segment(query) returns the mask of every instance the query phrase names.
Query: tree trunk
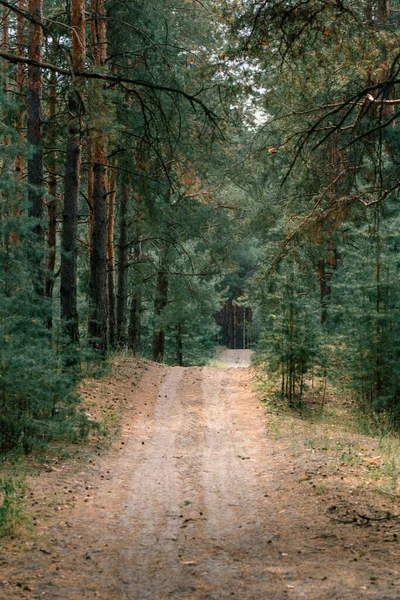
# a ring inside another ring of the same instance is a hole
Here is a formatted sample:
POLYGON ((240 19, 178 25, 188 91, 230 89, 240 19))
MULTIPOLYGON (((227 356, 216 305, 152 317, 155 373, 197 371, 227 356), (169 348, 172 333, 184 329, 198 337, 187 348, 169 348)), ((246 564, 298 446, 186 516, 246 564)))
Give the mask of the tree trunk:
MULTIPOLYGON (((0 117, 2 125, 7 126, 11 124, 9 117, 8 101, 9 89, 9 79, 8 75, 9 67, 9 63, 3 60, 0 65, 0 71, 1 85, 5 100, 0 109, 1 113, 0 117)), ((0 47, 3 52, 9 52, 9 12, 7 8, 2 7, 0 12, 1 16, 1 21, 0 25, 1 33, 1 42, 0 47)), ((4 188, 0 195, 3 209, 1 213, 9 215, 13 209, 13 202, 12 195, 4 188)), ((3 151, 2 166, 2 173, 9 172, 9 167, 8 150, 3 151)), ((10 143, 10 138, 7 133, 2 135, 1 143, 4 147, 8 147, 10 143)), ((13 231, 10 236, 10 241, 15 242, 15 235, 13 231)))
POLYGON ((228 311, 228 328, 228 345, 227 343, 228 348, 233 349, 234 349, 234 317, 233 304, 231 300, 229 300, 228 311))
POLYGON ((223 346, 225 346, 229 349, 229 321, 230 317, 229 308, 229 301, 227 301, 224 306, 224 331, 223 346))
POLYGON ((386 24, 390 16, 390 1, 388 0, 378 0, 377 5, 377 21, 378 25, 382 25, 386 24))
MULTIPOLYGON (((63 321, 63 329, 68 339, 68 343, 75 344, 79 341, 79 334, 77 300, 77 237, 79 192, 81 161, 81 120, 83 101, 84 82, 81 78, 77 78, 69 94, 68 103, 68 120, 67 143, 65 170, 63 221, 61 259, 61 285, 60 289, 61 311, 61 317, 63 321)), ((72 62, 74 70, 83 71, 86 49, 85 22, 85 11, 84 0, 71 0, 72 49, 72 62)))
POLYGON ((337 267, 337 252, 335 244, 330 241, 326 243, 326 249, 330 251, 331 253, 328 259, 323 258, 318 261, 318 277, 320 288, 321 323, 322 325, 326 322, 328 315, 327 308, 332 291, 332 287, 333 271, 336 271, 337 267), (326 267, 330 267, 327 273, 326 267))
MULTIPOLYGON (((77 343, 79 339, 77 303, 77 220, 78 216, 77 209, 77 204, 79 189, 80 149, 79 129, 76 125, 75 119, 71 118, 68 128, 68 136, 65 171, 64 196, 61 260, 61 282, 60 287, 61 317, 63 321, 63 328, 70 343, 77 343)), ((77 108, 70 97, 69 106, 70 116, 77 108)))
MULTIPOLYGON (((30 156, 28 160, 28 188, 29 216, 34 220, 33 231, 37 240, 37 246, 32 253, 32 264, 34 272, 34 285, 39 294, 44 294, 43 242, 43 226, 42 222, 43 214, 43 150, 42 127, 42 76, 40 68, 29 64, 28 69, 28 99, 27 122, 27 138, 30 149, 30 156)), ((41 27, 33 22, 29 22, 29 58, 38 62, 42 61, 43 32, 41 27)), ((43 22, 43 0, 29 0, 29 13, 37 21, 43 22)))
POLYGON ((93 192, 93 224, 92 239, 90 261, 90 280, 89 285, 90 307, 89 334, 90 339, 95 348, 100 350, 104 356, 107 351, 107 317, 108 313, 107 282, 107 207, 106 176, 105 168, 103 164, 96 162, 93 168, 94 179, 93 192))
MULTIPOLYGON (((108 309, 107 286, 107 146, 104 128, 91 128, 93 184, 93 211, 92 216, 93 222, 92 227, 89 292, 90 302, 89 331, 89 337, 94 347, 100 350, 103 356, 107 353, 107 323, 108 309)), ((93 63, 95 67, 105 67, 107 55, 106 14, 104 0, 91 0, 91 35, 93 63)))
MULTIPOLYGON (((25 119, 24 115, 25 111, 23 106, 20 100, 24 92, 26 69, 25 65, 19 63, 16 67, 16 92, 18 99, 18 107, 16 119, 16 128, 19 133, 19 141, 22 143, 24 139, 24 125, 25 119)), ((17 15, 16 20, 16 37, 17 45, 16 54, 20 57, 24 57, 24 26, 25 20, 22 15, 17 15)), ((24 160, 22 155, 17 155, 15 162, 15 169, 16 175, 22 177, 24 169, 24 160)), ((18 7, 21 11, 25 11, 25 0, 18 0, 18 7)), ((20 214, 20 207, 17 205, 15 210, 16 214, 20 214)))
POLYGON ((155 362, 163 362, 164 358, 165 332, 164 329, 160 322, 160 318, 163 310, 166 307, 168 299, 168 277, 165 266, 165 262, 163 262, 157 276, 157 281, 156 294, 154 304, 154 325, 152 347, 152 357, 155 362))
POLYGON ((115 348, 116 344, 116 333, 115 280, 115 260, 114 237, 115 210, 116 190, 116 170, 112 168, 110 180, 110 191, 108 197, 108 220, 107 243, 108 275, 108 296, 109 308, 108 312, 109 322, 109 341, 111 348, 115 348))
POLYGON ((132 351, 135 355, 140 351, 141 337, 141 323, 142 301, 142 293, 141 286, 136 286, 136 287, 132 295, 130 310, 130 318, 128 334, 128 349, 132 351))
MULTIPOLYGON (((9 52, 9 11, 7 7, 3 7, 1 13, 1 49, 5 52, 9 52)), ((4 62, 2 65, 2 68, 8 68, 8 63, 4 62)))
POLYGON ((129 188, 126 182, 121 183, 120 196, 119 227, 119 241, 117 249, 118 257, 118 270, 117 293, 116 326, 117 329, 116 334, 117 345, 121 348, 125 346, 126 342, 126 323, 127 301, 127 290, 128 276, 127 253, 128 248, 127 239, 127 213, 129 192, 129 188))
MULTIPOLYGON (((57 225, 56 221, 57 211, 57 188, 56 165, 56 154, 55 150, 51 150, 49 157, 48 194, 49 194, 48 209, 48 231, 47 238, 48 252, 47 267, 45 283, 45 293, 47 298, 52 299, 54 283, 54 276, 56 257, 56 229, 57 225)), ((50 77, 49 96, 49 146, 54 149, 56 145, 56 74, 52 73, 50 77)), ((48 318, 48 327, 52 328, 52 313, 48 318)))
POLYGON ((183 366, 183 350, 182 329, 182 324, 179 322, 177 325, 176 339, 177 347, 176 346, 177 354, 177 362, 179 366, 183 366))
POLYGON ((378 399, 382 392, 382 353, 383 355, 382 342, 381 303, 381 247, 380 224, 380 205, 375 209, 376 247, 376 263, 375 267, 376 283, 376 320, 375 325, 376 341, 375 339, 376 351, 375 378, 375 390, 376 396, 378 399))
MULTIPOLYGON (((8 9, 3 7, 1 14, 1 50, 5 52, 10 52, 9 43, 9 13, 8 9)), ((1 71, 4 95, 7 99, 9 92, 9 80, 8 75, 9 63, 3 60, 1 66, 1 71)), ((2 111, 2 119, 4 123, 9 125, 9 118, 7 106, 7 102, 5 102, 2 111)), ((8 146, 10 143, 10 139, 7 134, 2 141, 4 146, 8 146)))
POLYGON ((87 191, 88 213, 88 244, 89 252, 91 249, 92 240, 93 232, 93 169, 92 167, 93 163, 92 140, 91 135, 93 134, 89 131, 86 137, 86 158, 88 166, 87 173, 87 191))
POLYGON ((133 237, 134 261, 136 266, 137 274, 133 279, 133 287, 130 311, 130 319, 128 333, 128 348, 135 354, 140 352, 141 336, 142 293, 143 277, 138 266, 142 258, 140 241, 141 233, 141 224, 143 220, 143 216, 141 210, 140 200, 137 196, 135 203, 135 213, 133 237))
POLYGON ((327 302, 329 298, 331 293, 331 289, 328 280, 328 275, 326 271, 325 259, 320 259, 318 263, 318 276, 320 288, 320 296, 321 316, 320 320, 322 325, 326 322, 327 318, 327 302))

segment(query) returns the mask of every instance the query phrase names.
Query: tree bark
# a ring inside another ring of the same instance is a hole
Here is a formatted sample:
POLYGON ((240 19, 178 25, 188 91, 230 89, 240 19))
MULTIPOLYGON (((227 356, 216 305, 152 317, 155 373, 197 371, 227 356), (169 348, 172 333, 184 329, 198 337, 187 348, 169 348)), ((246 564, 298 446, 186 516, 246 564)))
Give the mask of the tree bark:
POLYGON ((164 260, 163 262, 157 276, 157 281, 156 294, 154 304, 154 325, 152 345, 152 357, 155 362, 163 362, 164 359, 165 335, 164 327, 160 324, 160 318, 164 308, 166 307, 168 299, 168 277, 165 266, 164 260))
POLYGON ((182 329, 182 324, 179 322, 176 327, 176 341, 177 347, 176 345, 177 355, 177 362, 179 366, 183 366, 183 350, 182 329))
POLYGON ((101 355, 105 355, 107 351, 107 317, 108 313, 107 282, 107 206, 106 177, 105 168, 103 164, 96 162, 93 168, 94 181, 93 190, 93 222, 92 239, 90 261, 90 280, 89 285, 90 307, 89 334, 90 339, 95 348, 101 351, 101 355))
MULTIPOLYGON (((139 270, 138 277, 137 275, 134 279, 130 310, 130 319, 128 333, 128 348, 135 354, 140 353, 141 335, 141 324, 142 302, 142 275, 139 270)), ((135 207, 134 238, 134 258, 136 266, 140 263, 141 255, 141 251, 139 242, 141 233, 141 221, 142 217, 138 200, 135 207)))
MULTIPOLYGON (((53 295, 55 265, 56 259, 56 230, 57 224, 56 220, 57 214, 57 188, 56 165, 56 154, 55 150, 51 150, 49 157, 48 194, 49 192, 48 211, 48 227, 47 240, 48 250, 47 267, 45 283, 45 294, 47 298, 51 299, 53 295)), ((51 73, 49 92, 49 144, 51 148, 55 148, 56 142, 56 75, 51 73)), ((52 314, 50 314, 47 322, 48 327, 52 328, 52 314)))
POLYGON ((110 191, 108 195, 108 219, 107 242, 108 277, 108 300, 109 306, 108 311, 109 341, 111 348, 116 348, 116 313, 115 290, 115 260, 114 237, 115 210, 116 192, 116 173, 115 169, 111 169, 110 186, 110 191))
MULTIPOLYGON (((43 148, 42 125, 42 77, 41 70, 36 66, 28 65, 28 99, 27 122, 27 138, 30 149, 30 156, 28 160, 28 188, 29 216, 34 220, 33 231, 37 240, 37 246, 32 252, 32 264, 34 272, 34 285, 39 294, 44 294, 43 242, 44 231, 42 222, 43 214, 43 148)), ((29 21, 29 58, 40 63, 42 59, 43 29, 35 23, 29 21)), ((37 21, 43 22, 43 0, 29 0, 29 13, 37 21)))
MULTIPOLYGON (((8 9, 3 7, 1 14, 1 50, 9 53, 9 16, 8 9)), ((9 93, 9 80, 7 72, 9 68, 9 63, 4 61, 1 65, 1 70, 3 86, 3 91, 6 98, 9 93)), ((7 102, 2 110, 3 114, 2 118, 4 123, 9 124, 7 105, 7 102)), ((4 146, 8 146, 10 142, 10 138, 7 134, 2 141, 4 146)))
POLYGON ((132 296, 130 310, 130 318, 128 334, 128 349, 132 351, 135 354, 139 353, 140 349, 141 339, 141 320, 142 304, 142 300, 141 285, 134 290, 132 296))
POLYGON ((89 166, 87 172, 87 191, 88 213, 88 246, 90 252, 91 250, 92 239, 93 233, 93 167, 92 169, 93 162, 92 141, 91 132, 89 131, 86 137, 86 159, 89 166))
POLYGON ((376 315, 375 328, 376 338, 375 342, 376 346, 375 373, 375 395, 378 399, 382 392, 382 357, 383 353, 382 342, 381 301, 382 300, 381 296, 382 292, 381 285, 381 271, 382 267, 381 262, 381 252, 380 215, 381 206, 377 206, 375 212, 375 217, 376 239, 375 243, 376 253, 376 259, 375 272, 376 280, 375 284, 376 290, 376 315))
MULTIPOLYGON (((103 356, 107 351, 107 325, 108 309, 107 286, 107 143, 104 128, 91 128, 93 187, 93 200, 91 249, 90 262, 90 271, 89 294, 90 300, 89 337, 94 347, 100 350, 103 356)), ((104 0, 91 0, 91 47, 94 67, 105 67, 107 55, 106 14, 104 0)))
POLYGON ((9 12, 7 8, 3 7, 1 13, 1 49, 6 52, 10 51, 9 50, 9 12))
MULTIPOLYGON (((24 93, 26 69, 22 63, 16 65, 16 93, 18 97, 18 106, 16 120, 16 128, 19 133, 19 141, 22 143, 24 139, 24 123, 25 119, 24 115, 25 111, 20 99, 24 93)), ((24 57, 24 18, 18 14, 16 20, 16 37, 17 45, 16 54, 20 57, 24 57)), ((16 175, 22 177, 24 169, 24 160, 22 155, 18 154, 15 160, 15 171, 16 175)), ((25 11, 25 0, 18 0, 18 7, 21 11, 25 11)), ((20 209, 17 203, 15 211, 17 215, 20 214, 20 209)))
MULTIPOLYGON (((63 330, 67 337, 70 344, 77 344, 79 340, 79 331, 77 301, 77 239, 78 209, 81 162, 81 125, 84 83, 81 77, 76 79, 69 94, 68 103, 68 120, 67 143, 65 170, 62 241, 61 258, 61 282, 60 287, 61 317, 63 321, 63 330)), ((71 5, 72 45, 72 61, 74 69, 83 71, 86 51, 85 18, 85 11, 84 0, 72 0, 71 5)))
MULTIPOLYGON (((161 321, 161 315, 168 302, 168 288, 169 284, 168 275, 168 261, 169 246, 165 241, 162 246, 161 253, 160 267, 157 276, 156 293, 154 303, 154 324, 152 346, 152 354, 154 362, 163 362, 164 358, 165 340, 165 332, 164 327, 161 321)), ((166 195, 167 205, 169 204, 171 192, 171 187, 169 187, 166 195)), ((172 161, 168 163, 167 171, 168 177, 171 170, 172 161)))
POLYGON ((122 182, 120 190, 119 233, 119 240, 117 249, 118 259, 117 303, 116 314, 116 339, 118 347, 123 348, 126 343, 126 323, 127 301, 128 265, 127 264, 127 252, 128 248, 127 239, 127 213, 129 192, 129 188, 126 182, 122 182))
POLYGON ((320 321, 322 325, 326 322, 327 318, 327 303, 329 299, 331 292, 331 288, 329 283, 330 279, 330 275, 326 271, 325 259, 321 258, 318 263, 318 276, 320 288, 320 300, 321 314, 320 321))

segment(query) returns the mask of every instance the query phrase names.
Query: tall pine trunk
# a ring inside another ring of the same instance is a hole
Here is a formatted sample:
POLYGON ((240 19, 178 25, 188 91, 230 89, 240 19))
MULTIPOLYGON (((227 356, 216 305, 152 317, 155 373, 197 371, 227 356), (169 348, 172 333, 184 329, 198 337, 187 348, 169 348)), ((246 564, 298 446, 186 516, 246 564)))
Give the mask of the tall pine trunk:
POLYGON ((166 262, 165 259, 161 262, 161 267, 157 275, 156 293, 154 303, 154 325, 152 345, 152 357, 155 362, 163 362, 164 358, 165 340, 165 331, 163 326, 160 322, 161 315, 168 302, 168 276, 166 268, 166 262))
POLYGON ((320 300, 321 314, 320 321, 322 325, 326 322, 327 318, 327 306, 331 293, 331 288, 329 283, 330 279, 330 274, 327 273, 325 259, 323 258, 318 261, 318 277, 320 289, 320 300))
POLYGON ((181 322, 179 322, 176 327, 176 342, 177 362, 179 366, 183 366, 183 347, 182 330, 182 326, 181 322))
POLYGON ((86 159, 89 166, 87 172, 87 191, 88 213, 88 228, 87 232, 88 238, 88 244, 89 252, 91 249, 93 230, 93 171, 92 167, 93 161, 92 145, 92 141, 91 132, 89 131, 86 137, 86 159))
MULTIPOLYGON (((79 334, 77 300, 77 239, 78 207, 81 161, 81 134, 80 136, 84 85, 82 78, 76 78, 69 94, 68 103, 68 120, 67 143, 65 170, 62 241, 61 256, 61 282, 60 287, 61 317, 63 321, 63 329, 69 343, 76 344, 79 340, 79 334)), ((72 49, 72 61, 73 69, 77 71, 83 71, 86 51, 85 18, 85 11, 84 0, 71 0, 72 49)), ((77 359, 71 359, 74 363, 77 359)))
MULTIPOLYGON (((24 93, 26 70, 26 66, 20 63, 16 67, 16 91, 18 104, 15 124, 16 128, 19 133, 19 140, 22 144, 25 136, 25 108, 21 101, 21 99, 24 93)), ((24 26, 25 20, 22 15, 18 14, 16 18, 16 40, 17 44, 16 53, 21 58, 25 56, 24 33, 24 26)), ((22 154, 18 154, 15 160, 15 174, 22 179, 24 168, 24 160, 22 154)), ((25 0, 18 0, 18 7, 21 11, 25 11, 25 0)), ((19 202, 17 202, 15 209, 15 213, 19 216, 20 212, 19 202)))
MULTIPOLYGON (((92 209, 92 229, 90 263, 89 297, 90 301, 89 332, 89 337, 93 345, 100 350, 104 356, 107 351, 107 327, 108 309, 107 286, 107 143, 104 129, 93 127, 91 131, 92 165, 93 180, 92 209)), ((104 0, 91 0, 91 35, 93 63, 96 68, 105 67, 107 55, 106 14, 104 0)))
POLYGON ((117 250, 118 260, 117 298, 116 315, 116 341, 118 347, 123 348, 126 343, 126 323, 127 301, 128 268, 127 261, 127 255, 128 247, 127 238, 128 230, 127 215, 129 192, 129 188, 126 182, 122 182, 120 189, 119 216, 119 238, 117 250))
POLYGON ((376 259, 375 272, 376 280, 375 284, 376 290, 376 308, 375 331, 376 336, 375 343, 376 348, 375 352, 376 356, 375 363, 375 393, 377 399, 381 395, 383 386, 382 377, 383 348, 382 331, 382 322, 381 309, 382 301, 381 276, 382 266, 381 262, 382 256, 380 225, 380 206, 375 207, 375 234, 376 238, 375 243, 376 259))
MULTIPOLYGON (((49 155, 48 170, 49 168, 48 181, 48 192, 49 196, 48 207, 48 224, 47 243, 48 249, 47 267, 45 283, 45 293, 47 298, 52 299, 54 283, 54 275, 56 259, 56 239, 57 217, 57 187, 56 164, 56 153, 54 149, 56 146, 56 103, 57 99, 56 80, 56 74, 51 72, 49 91, 49 144, 52 149, 49 155)), ((52 328, 52 314, 50 314, 48 320, 48 327, 52 328)))
MULTIPOLYGON (((1 50, 5 52, 10 52, 9 43, 9 13, 8 9, 3 7, 1 14, 1 50)), ((9 94, 9 80, 7 72, 9 68, 9 64, 5 61, 2 61, 1 70, 4 97, 6 98, 9 94)), ((7 112, 7 102, 5 102, 2 111, 2 119, 3 123, 10 125, 7 112)), ((10 142, 9 134, 3 138, 2 142, 4 146, 8 146, 10 142)), ((3 170, 5 165, 3 163, 3 170)))
POLYGON ((128 349, 132 351, 135 354, 139 353, 140 349, 141 341, 141 323, 142 301, 142 296, 141 287, 136 287, 132 295, 130 309, 130 315, 128 335, 128 349))
POLYGON ((110 191, 108 195, 108 218, 107 241, 108 278, 108 301, 109 305, 108 310, 109 341, 111 348, 116 348, 116 313, 115 290, 115 258, 114 237, 115 215, 116 189, 116 170, 112 168, 110 179, 110 191))
MULTIPOLYGON (((28 65, 28 99, 27 122, 27 138, 30 149, 30 155, 28 161, 28 189, 29 215, 34 221, 33 229, 36 239, 35 247, 32 251, 31 257, 34 274, 34 284, 38 293, 42 295, 44 291, 43 244, 44 231, 42 222, 43 214, 43 148, 42 125, 42 75, 39 67, 32 65, 28 65)), ((36 62, 42 61, 43 32, 42 27, 33 22, 29 22, 28 46, 29 58, 36 62)), ((43 22, 43 0, 29 0, 29 13, 36 21, 43 22)))
MULTIPOLYGON (((137 276, 133 278, 134 280, 130 309, 130 314, 128 334, 128 349, 136 354, 140 351, 141 337, 141 324, 142 302, 142 275, 139 269, 137 276)), ((134 224, 134 259, 135 265, 138 265, 141 259, 140 243, 139 243, 141 232, 141 219, 142 219, 139 202, 136 202, 135 210, 136 214, 134 224)))

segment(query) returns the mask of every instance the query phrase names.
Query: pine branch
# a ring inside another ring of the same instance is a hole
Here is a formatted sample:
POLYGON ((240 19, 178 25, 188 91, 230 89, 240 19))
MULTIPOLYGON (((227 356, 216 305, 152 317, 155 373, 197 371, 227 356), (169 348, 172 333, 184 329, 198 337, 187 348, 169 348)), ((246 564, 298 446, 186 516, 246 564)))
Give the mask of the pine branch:
MULTIPOLYGON (((197 104, 216 126, 217 124, 217 115, 206 106, 204 102, 197 97, 201 93, 202 89, 195 95, 191 94, 179 89, 167 86, 161 85, 138 79, 127 78, 109 74, 90 71, 75 71, 71 69, 62 68, 50 63, 34 60, 27 57, 22 57, 2 51, 0 51, 0 56, 9 62, 15 64, 24 64, 37 67, 41 69, 47 70, 69 77, 82 77, 89 80, 98 80, 105 81, 116 84, 127 84, 158 91, 179 95, 186 99, 191 105, 195 112, 197 104)), ((132 91, 125 87, 124 89, 129 92, 132 91)))

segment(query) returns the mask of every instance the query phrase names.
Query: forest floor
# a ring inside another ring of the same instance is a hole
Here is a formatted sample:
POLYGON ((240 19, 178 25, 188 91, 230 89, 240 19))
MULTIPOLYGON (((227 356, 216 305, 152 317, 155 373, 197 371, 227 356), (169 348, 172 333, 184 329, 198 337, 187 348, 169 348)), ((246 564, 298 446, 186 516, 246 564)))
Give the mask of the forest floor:
POLYGON ((365 599, 400 600, 400 503, 397 485, 396 442, 364 435, 350 428, 345 406, 334 406, 335 400, 328 395, 326 418, 306 418, 266 407, 255 387, 255 374, 249 366, 250 351, 227 351, 218 357, 218 367, 180 368, 130 360, 117 363, 112 374, 97 382, 87 382, 81 390, 91 411, 107 415, 107 424, 120 430, 108 447, 94 435, 85 449, 71 447, 67 459, 55 448, 47 454, 43 464, 31 463, 28 478, 29 514, 36 526, 13 537, 0 539, 0 598, 10 600, 25 598, 139 600, 189 599, 198 600, 365 599))

